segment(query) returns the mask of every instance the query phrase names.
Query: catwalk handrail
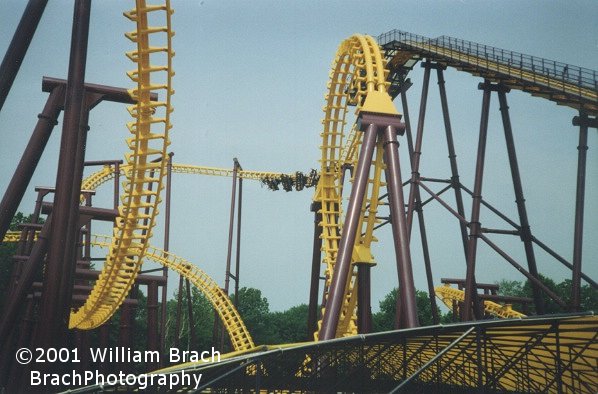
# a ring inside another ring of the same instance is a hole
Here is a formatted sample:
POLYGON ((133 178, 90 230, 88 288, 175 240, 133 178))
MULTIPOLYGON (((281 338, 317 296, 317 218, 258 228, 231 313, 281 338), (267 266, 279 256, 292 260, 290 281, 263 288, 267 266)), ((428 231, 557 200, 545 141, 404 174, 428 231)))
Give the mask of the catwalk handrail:
MULTIPOLYGON (((577 87, 577 94, 582 98, 584 88, 594 92, 594 100, 598 95, 598 71, 547 59, 464 40, 444 35, 436 38, 431 38, 395 29, 377 37, 379 44, 383 46, 395 41, 407 47, 435 52, 438 47, 450 50, 469 57, 474 56, 477 60, 476 65, 485 66, 491 63, 495 63, 506 66, 510 69, 530 72, 533 77, 533 82, 542 84, 565 93, 574 93, 569 89, 565 89, 564 83, 570 86, 577 87)), ((457 60, 461 60, 458 56, 457 60)))

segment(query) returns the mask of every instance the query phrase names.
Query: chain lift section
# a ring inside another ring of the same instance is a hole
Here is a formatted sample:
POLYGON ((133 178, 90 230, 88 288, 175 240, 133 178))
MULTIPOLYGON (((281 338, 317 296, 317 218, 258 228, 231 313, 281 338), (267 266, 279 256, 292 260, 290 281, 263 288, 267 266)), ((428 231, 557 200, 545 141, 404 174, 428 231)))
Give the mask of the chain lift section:
POLYGON ((76 311, 71 312, 69 328, 93 329, 107 321, 119 307, 132 287, 139 271, 151 237, 159 205, 165 172, 166 160, 152 161, 165 158, 169 143, 168 133, 171 128, 170 117, 172 111, 171 96, 174 92, 171 87, 173 50, 170 43, 174 34, 171 29, 171 19, 172 11, 169 0, 159 5, 146 5, 145 0, 137 0, 135 9, 123 14, 137 25, 135 30, 124 35, 136 45, 136 49, 127 53, 127 57, 138 66, 126 74, 138 85, 128 93, 138 102, 127 109, 134 120, 126 125, 132 136, 126 140, 130 150, 125 156, 128 167, 125 173, 124 189, 109 252, 103 269, 86 303, 76 311), (162 14, 166 22, 165 26, 150 26, 148 21, 158 14, 162 14), (164 92, 166 97, 164 101, 150 101, 151 92, 164 92), (152 65, 152 59, 160 59, 162 63, 152 65))

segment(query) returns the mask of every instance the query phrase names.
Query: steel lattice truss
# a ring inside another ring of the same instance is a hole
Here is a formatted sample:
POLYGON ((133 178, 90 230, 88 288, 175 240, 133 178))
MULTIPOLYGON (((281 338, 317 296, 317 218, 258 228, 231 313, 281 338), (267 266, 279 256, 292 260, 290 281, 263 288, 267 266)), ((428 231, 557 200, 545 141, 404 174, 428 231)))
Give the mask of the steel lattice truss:
MULTIPOLYGON (((254 352, 215 363, 184 367, 186 373, 202 374, 202 385, 198 391, 209 389, 230 392, 238 390, 287 390, 291 392, 414 392, 422 389, 431 392, 469 392, 473 387, 483 388, 487 392, 562 393, 595 393, 598 389, 598 342, 598 317, 591 315, 582 316, 565 315, 551 318, 529 318, 518 320, 500 320, 429 327, 364 335, 302 345, 258 348, 254 352)), ((183 369, 173 368, 159 372, 180 373, 183 369)), ((98 387, 88 387, 84 392, 95 392, 98 387)), ((120 386, 113 389, 130 390, 135 388, 120 386)))

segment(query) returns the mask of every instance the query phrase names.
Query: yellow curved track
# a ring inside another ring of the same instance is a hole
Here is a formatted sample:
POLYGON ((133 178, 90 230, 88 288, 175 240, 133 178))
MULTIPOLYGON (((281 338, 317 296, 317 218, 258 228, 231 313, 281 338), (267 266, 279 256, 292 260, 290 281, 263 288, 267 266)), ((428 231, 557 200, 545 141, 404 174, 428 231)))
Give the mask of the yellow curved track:
MULTIPOLYGON (((194 174, 198 175, 219 176, 231 177, 233 174, 233 169, 222 168, 172 163, 172 171, 175 173, 194 174)), ((91 174, 82 181, 82 190, 95 190, 101 185, 109 181, 115 177, 115 167, 110 165, 105 165, 99 170, 91 174)), ((270 179, 276 179, 285 174, 277 172, 253 171, 249 170, 239 170, 236 175, 241 178, 262 181, 266 181, 270 179)), ((125 174, 130 170, 130 165, 121 165, 119 168, 120 175, 125 174)), ((295 174, 288 174, 289 178, 295 180, 295 174)))
POLYGON ((132 136, 126 140, 130 150, 125 156, 128 167, 125 173, 124 191, 109 250, 105 265, 86 303, 76 311, 71 313, 69 328, 92 329, 107 321, 119 307, 130 290, 140 269, 155 223, 165 169, 165 159, 153 164, 156 159, 165 157, 168 144, 168 132, 172 127, 170 122, 172 89, 171 82, 173 74, 171 63, 174 53, 171 46, 172 32, 170 23, 172 12, 169 0, 160 5, 146 5, 145 0, 136 0, 135 9, 123 14, 137 25, 135 30, 124 35, 135 44, 136 49, 127 53, 127 57, 137 65, 136 69, 126 74, 138 85, 128 93, 138 102, 127 109, 135 121, 126 124, 132 136), (165 26, 150 26, 147 20, 162 16, 165 21, 165 26), (157 91, 165 93, 165 101, 150 101, 150 94, 157 91), (151 64, 154 57, 163 60, 163 64, 151 64))
MULTIPOLYGON (((209 275, 190 262, 174 254, 161 249, 147 246, 145 257, 175 271, 187 279, 201 291, 217 312, 223 324, 229 335, 233 349, 237 351, 250 349, 255 346, 249 332, 243 322, 241 317, 228 296, 209 275)), ((111 242, 109 237, 100 235, 93 235, 90 243, 91 245, 105 248, 109 247, 111 242)))
MULTIPOLYGON (((190 262, 174 254, 161 249, 147 246, 145 257, 166 267, 175 271, 190 281, 197 289, 201 291, 217 312, 229 336, 232 346, 235 351, 241 351, 251 349, 255 346, 251 336, 238 312, 228 296, 209 275, 190 262)), ((92 246, 104 248, 109 248, 111 245, 111 238, 103 235, 93 235, 90 242, 92 246)), ((2 242, 19 242, 21 233, 18 231, 8 231, 2 242)))
MULTIPOLYGON (((361 133, 356 132, 355 121, 368 95, 373 92, 379 92, 387 95, 388 86, 386 64, 379 46, 371 36, 354 35, 341 43, 333 62, 325 101, 320 164, 321 164, 320 178, 314 199, 321 204, 322 220, 319 224, 322 230, 322 240, 323 262, 325 266, 325 278, 324 297, 327 297, 337 256, 342 224, 342 173, 345 166, 357 163, 357 155, 361 142, 361 133), (354 105, 355 111, 349 110, 354 105)), ((362 210, 352 261, 374 264, 370 249, 371 243, 376 241, 373 235, 373 229, 377 222, 378 195, 380 186, 385 184, 380 180, 383 168, 382 157, 382 148, 378 146, 362 210)), ((346 285, 345 297, 337 331, 336 337, 352 335, 356 334, 356 289, 355 270, 353 270, 346 285)))
MULTIPOLYGON (((494 316, 501 318, 521 318, 526 317, 526 315, 515 310, 513 310, 509 304, 503 306, 497 303, 485 299, 484 304, 484 308, 485 312, 494 316)), ((453 301, 464 302, 464 291, 453 288, 449 285, 441 286, 435 288, 436 295, 449 309, 453 309, 453 301)))

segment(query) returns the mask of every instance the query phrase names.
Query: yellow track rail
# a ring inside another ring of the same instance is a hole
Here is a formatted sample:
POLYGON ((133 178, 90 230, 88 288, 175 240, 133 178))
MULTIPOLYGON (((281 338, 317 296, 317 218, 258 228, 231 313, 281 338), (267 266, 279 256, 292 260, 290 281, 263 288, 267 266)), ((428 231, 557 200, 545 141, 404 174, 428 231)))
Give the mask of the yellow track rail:
POLYGON ((171 64, 174 53, 171 46, 171 40, 174 34, 171 29, 171 19, 172 11, 169 0, 159 5, 146 5, 145 0, 136 0, 135 9, 123 14, 137 25, 135 30, 124 35, 136 45, 136 49, 127 53, 127 57, 137 65, 136 69, 126 74, 138 85, 128 93, 138 102, 127 109, 134 120, 126 125, 132 135, 127 141, 130 150, 125 157, 128 165, 125 175, 124 189, 109 251, 104 267, 86 303, 76 311, 71 313, 69 328, 92 329, 106 322, 119 307, 130 290, 140 269, 156 219, 165 170, 166 160, 152 163, 156 159, 165 157, 168 144, 168 132, 172 127, 170 122, 172 89, 171 80, 174 74, 171 64), (165 18, 165 26, 150 26, 148 20, 161 15, 165 18), (165 92, 165 101, 150 101, 150 94, 157 91, 165 92), (164 63, 156 65, 150 60, 158 58, 164 63))
MULTIPOLYGON (((217 312, 230 338, 234 350, 237 351, 250 349, 255 346, 249 332, 243 322, 241 317, 228 296, 209 275, 190 262, 174 254, 161 249, 147 246, 145 257, 175 271, 187 279, 201 291, 217 312)), ((90 245, 106 248, 110 246, 110 237, 99 235, 93 235, 90 245)))
MULTIPOLYGON (((222 168, 173 163, 172 170, 175 173, 180 173, 202 175, 231 177, 233 174, 233 169, 222 168)), ((91 174, 82 181, 82 190, 95 190, 101 185, 111 180, 115 177, 115 173, 114 166, 106 165, 99 170, 91 174)), ((240 178, 260 181, 279 178, 284 173, 274 172, 257 171, 245 170, 240 170, 236 173, 240 178)), ((130 165, 121 165, 119 168, 120 175, 125 174, 130 169, 130 165)), ((287 175, 293 180, 296 178, 294 174, 287 175)))
MULTIPOLYGON (((217 312, 229 336, 234 350, 239 351, 251 349, 255 346, 249 332, 243 322, 241 317, 228 296, 209 275, 190 262, 174 254, 161 249, 147 246, 145 257, 175 271, 190 281, 197 289, 201 291, 217 312)), ((104 248, 109 248, 111 245, 111 238, 104 235, 93 235, 90 242, 92 246, 104 248)), ((18 242, 21 237, 21 231, 8 231, 4 238, 3 242, 18 242)))
MULTIPOLYGON (((374 92, 382 92, 386 94, 388 86, 386 79, 388 73, 383 55, 378 45, 372 37, 360 35, 354 35, 341 43, 333 62, 325 100, 320 165, 320 180, 313 200, 321 204, 322 221, 318 224, 322 227, 322 238, 323 264, 325 264, 325 277, 324 298, 326 299, 336 261, 342 226, 342 195, 341 173, 344 164, 355 165, 361 141, 361 133, 356 132, 355 121, 368 94, 374 92), (356 107, 352 114, 348 108, 352 106, 356 107), (352 127, 347 130, 348 123, 352 127)), ((373 161, 373 175, 369 180, 352 260, 367 263, 374 264, 370 249, 371 243, 377 241, 373 236, 373 228, 377 222, 378 194, 381 184, 381 173, 383 168, 381 148, 373 161)), ((355 270, 353 269, 346 286, 345 297, 336 335, 338 337, 356 334, 356 291, 355 270)), ((318 333, 314 333, 317 340, 318 333)))
MULTIPOLYGON (((453 288, 449 284, 444 286, 440 286, 435 288, 436 295, 449 309, 453 309, 453 301, 460 302, 464 302, 464 298, 465 296, 464 291, 453 288)), ((484 304, 484 308, 485 312, 494 316, 501 318, 520 318, 527 316, 515 310, 513 310, 509 304, 503 306, 497 303, 485 299, 484 304)))
POLYGON ((19 241, 21 237, 21 232, 19 231, 7 231, 4 237, 3 242, 4 243, 15 243, 19 241))

